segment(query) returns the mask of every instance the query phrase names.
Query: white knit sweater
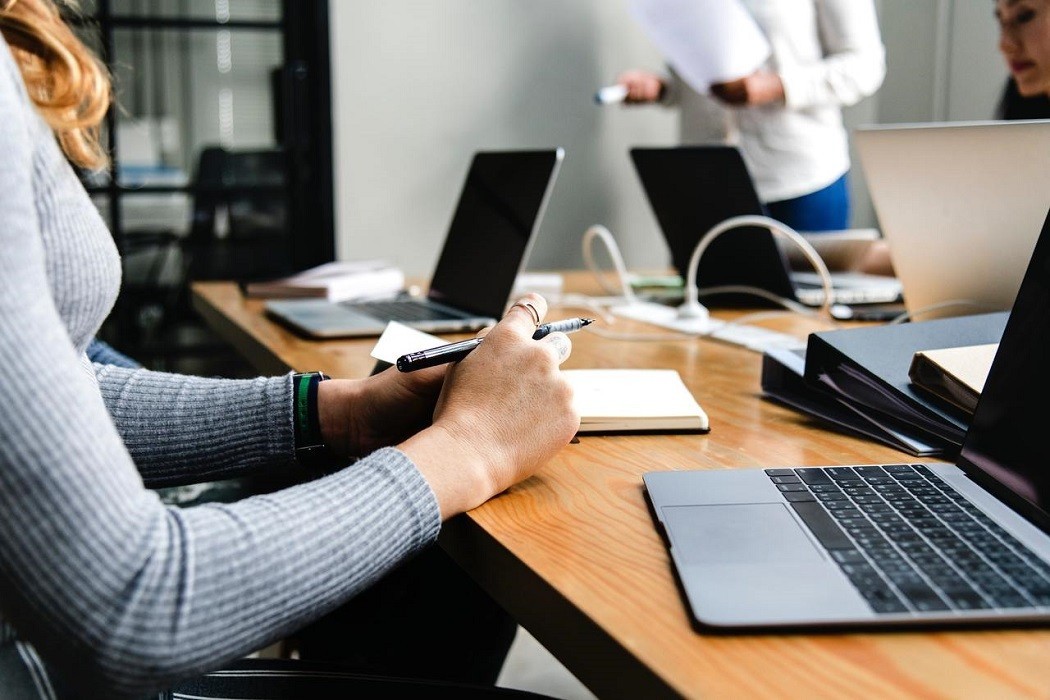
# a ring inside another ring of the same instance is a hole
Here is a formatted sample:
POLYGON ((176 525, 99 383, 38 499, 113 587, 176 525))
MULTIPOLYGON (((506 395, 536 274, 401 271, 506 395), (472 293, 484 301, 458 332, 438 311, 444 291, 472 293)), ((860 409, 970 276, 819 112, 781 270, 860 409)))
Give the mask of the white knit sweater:
POLYGON ((726 109, 704 90, 694 90, 673 72, 667 102, 680 106, 680 137, 683 144, 725 142, 738 145, 763 203, 790 199, 822 189, 846 173, 850 166, 848 138, 840 109, 876 92, 885 75, 885 56, 873 0, 742 0, 768 39, 773 53, 764 69, 777 73, 784 84, 786 104, 726 109))

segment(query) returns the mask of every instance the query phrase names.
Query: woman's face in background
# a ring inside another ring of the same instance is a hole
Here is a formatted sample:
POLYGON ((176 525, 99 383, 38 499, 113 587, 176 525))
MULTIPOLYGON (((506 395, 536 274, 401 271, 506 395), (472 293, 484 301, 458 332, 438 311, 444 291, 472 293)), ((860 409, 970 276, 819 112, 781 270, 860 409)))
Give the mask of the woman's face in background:
POLYGON ((996 0, 995 13, 1000 26, 1000 38, 999 47, 1022 96, 1050 95, 1050 0, 996 0))

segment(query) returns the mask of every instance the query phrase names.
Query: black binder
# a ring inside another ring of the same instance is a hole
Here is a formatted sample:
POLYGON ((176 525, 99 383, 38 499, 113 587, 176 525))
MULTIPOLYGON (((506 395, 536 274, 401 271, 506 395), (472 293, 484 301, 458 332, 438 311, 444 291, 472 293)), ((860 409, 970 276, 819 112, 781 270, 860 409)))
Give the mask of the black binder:
POLYGON ((878 441, 891 447, 919 457, 942 457, 954 452, 956 447, 947 442, 914 435, 909 427, 859 411, 847 401, 826 391, 812 387, 804 380, 805 360, 805 349, 793 350, 771 348, 764 351, 761 376, 761 385, 765 397, 790 407, 805 414, 832 424, 847 433, 852 433, 878 441))
POLYGON ((804 377, 807 385, 836 397, 853 410, 876 421, 884 421, 919 438, 943 443, 956 450, 961 446, 968 424, 967 415, 928 398, 911 384, 908 373, 915 351, 999 342, 1009 314, 1001 312, 909 323, 839 330, 811 334, 807 345, 804 377))

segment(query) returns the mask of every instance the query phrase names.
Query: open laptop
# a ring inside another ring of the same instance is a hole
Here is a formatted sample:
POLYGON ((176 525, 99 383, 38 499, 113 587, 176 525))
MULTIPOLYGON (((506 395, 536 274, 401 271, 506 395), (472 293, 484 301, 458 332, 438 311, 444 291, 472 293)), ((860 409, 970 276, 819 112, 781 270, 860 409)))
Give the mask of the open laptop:
POLYGON ((1050 220, 1047 216, 956 465, 903 463, 879 466, 809 467, 722 471, 652 472, 643 477, 654 515, 666 536, 674 564, 696 621, 704 625, 733 628, 979 623, 1050 621, 1050 442, 1046 437, 1044 406, 1050 391, 1050 220))
POLYGON ((902 283, 906 310, 922 319, 1008 309, 1012 304, 1033 249, 1050 195, 1050 171, 1038 155, 1050 152, 1050 121, 1014 122, 999 121, 867 127, 856 130, 853 136, 882 231, 888 242, 896 274, 902 283))
POLYGON ((323 300, 274 300, 265 304, 269 315, 314 338, 379 336, 391 319, 429 333, 472 332, 493 323, 502 315, 517 276, 524 265, 534 235, 539 226, 565 153, 560 149, 530 151, 478 152, 473 158, 425 299, 403 293, 396 298, 334 303, 323 300))
MULTIPOLYGON (((724 220, 736 216, 765 214, 739 149, 731 146, 691 146, 672 148, 633 148, 630 154, 650 204, 670 249, 674 266, 682 276, 686 275, 690 258, 702 235, 724 220)), ((792 272, 785 255, 768 229, 756 227, 729 231, 712 243, 701 260, 697 278, 700 289, 734 285, 758 287, 781 297, 818 307, 823 300, 823 290, 815 275, 792 272)), ((892 303, 900 298, 900 283, 892 278, 852 272, 832 275, 836 304, 892 303)))

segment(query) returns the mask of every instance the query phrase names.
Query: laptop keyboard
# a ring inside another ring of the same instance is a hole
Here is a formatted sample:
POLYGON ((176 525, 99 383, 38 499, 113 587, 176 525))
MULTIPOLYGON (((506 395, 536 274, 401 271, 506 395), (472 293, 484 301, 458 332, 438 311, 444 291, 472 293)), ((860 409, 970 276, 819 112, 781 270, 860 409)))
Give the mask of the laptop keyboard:
POLYGON ((1050 566, 923 465, 898 465, 764 470, 769 477, 876 613, 936 612, 1050 606, 1050 566))
POLYGON ((447 312, 429 305, 407 301, 376 301, 364 302, 359 301, 345 303, 348 307, 376 318, 401 322, 436 321, 461 319, 462 315, 447 312))

